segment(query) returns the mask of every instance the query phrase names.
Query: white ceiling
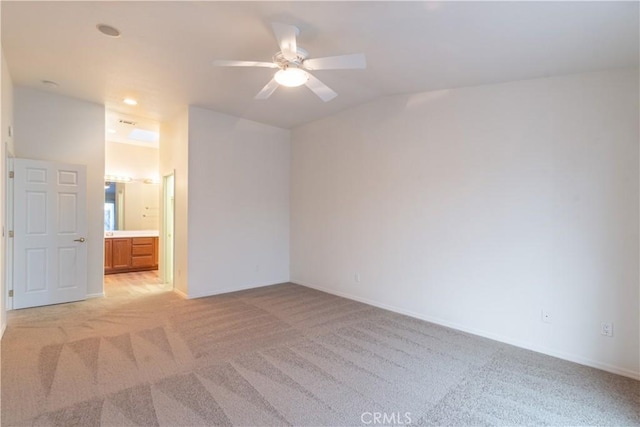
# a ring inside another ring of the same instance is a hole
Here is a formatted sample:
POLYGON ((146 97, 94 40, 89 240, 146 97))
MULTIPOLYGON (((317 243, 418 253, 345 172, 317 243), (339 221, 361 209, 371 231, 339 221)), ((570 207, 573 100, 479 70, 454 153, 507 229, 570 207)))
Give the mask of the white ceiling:
POLYGON ((387 95, 493 83, 638 65, 639 6, 637 2, 182 2, 2 2, 2 43, 15 85, 37 87, 104 104, 109 110, 159 120, 168 119, 182 107, 191 104, 286 128, 290 128, 387 95), (253 100, 254 95, 270 80, 275 70, 263 68, 245 69, 212 67, 213 59, 269 60, 278 49, 269 26, 273 21, 297 25, 302 30, 297 42, 315 57, 364 52, 369 66, 366 70, 316 71, 315 75, 335 90, 339 97, 325 104, 305 88, 280 88, 266 101, 253 100), (121 38, 107 38, 95 29, 98 22, 116 26, 122 33, 121 38), (125 106, 121 101, 127 95, 140 101, 137 107, 125 106), (60 83, 55 90, 40 84, 44 79, 60 83))

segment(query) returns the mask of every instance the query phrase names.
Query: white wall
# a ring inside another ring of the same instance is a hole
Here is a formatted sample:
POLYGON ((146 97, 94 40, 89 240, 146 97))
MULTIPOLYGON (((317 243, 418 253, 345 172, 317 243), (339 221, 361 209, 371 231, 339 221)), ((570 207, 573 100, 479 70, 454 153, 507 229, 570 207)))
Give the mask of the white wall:
POLYGON ((105 111, 103 106, 47 92, 21 87, 14 87, 15 157, 87 165, 88 253, 88 285, 87 290, 89 297, 103 294, 104 230, 104 219, 105 111))
MULTIPOLYGON (((189 118, 189 113, 186 108, 174 118, 161 124, 159 157, 160 175, 165 176, 175 172, 175 205, 174 228, 174 289, 186 297, 189 293, 188 274, 188 228, 189 170, 188 122, 189 118)), ((162 231, 159 240, 159 254, 162 254, 166 243, 162 231)), ((160 207, 160 224, 162 227, 163 215, 163 201, 161 192, 160 207)), ((164 266, 162 262, 162 255, 160 255, 160 268, 164 275, 164 266)))
POLYGON ((639 377, 639 350, 638 203, 639 145, 638 69, 631 69, 474 87, 386 98, 295 129, 292 134, 291 281, 383 306, 421 318, 626 375, 639 377), (615 338, 601 336, 600 323, 614 322, 615 338), (552 312, 552 324, 541 323, 542 308, 552 312))
POLYGON ((189 107, 189 297, 198 297, 253 287, 289 281, 289 227, 290 131, 195 107, 189 107))
POLYGON ((0 226, 5 232, 0 234, 0 339, 6 327, 6 315, 7 303, 6 299, 8 288, 6 279, 7 267, 5 254, 5 250, 8 240, 6 237, 7 224, 6 209, 6 189, 7 181, 6 158, 13 153, 13 136, 9 134, 9 127, 13 125, 13 86, 11 76, 3 53, 0 48, 0 57, 1 61, 0 78, 1 83, 0 90, 0 188, 0 226))
POLYGON ((106 142, 105 159, 105 175, 123 176, 127 176, 136 180, 153 179, 159 177, 159 149, 151 147, 145 147, 136 145, 113 142, 106 142))
POLYGON ((8 127, 13 125, 13 83, 8 64, 2 52, 2 67, 1 76, 2 86, 1 90, 2 98, 2 107, 1 111, 3 127, 2 132, 2 141, 10 156, 14 154, 14 140, 13 135, 9 135, 8 127))

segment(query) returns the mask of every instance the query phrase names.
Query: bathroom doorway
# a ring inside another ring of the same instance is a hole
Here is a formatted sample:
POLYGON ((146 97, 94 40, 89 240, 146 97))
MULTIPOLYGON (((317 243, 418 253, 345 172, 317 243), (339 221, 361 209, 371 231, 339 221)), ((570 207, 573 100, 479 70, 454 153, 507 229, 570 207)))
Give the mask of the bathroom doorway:
POLYGON ((128 115, 113 111, 106 111, 105 151, 104 258, 104 291, 106 296, 133 296, 166 291, 161 271, 163 258, 159 241, 161 237, 162 185, 159 170, 159 122, 145 118, 128 115))

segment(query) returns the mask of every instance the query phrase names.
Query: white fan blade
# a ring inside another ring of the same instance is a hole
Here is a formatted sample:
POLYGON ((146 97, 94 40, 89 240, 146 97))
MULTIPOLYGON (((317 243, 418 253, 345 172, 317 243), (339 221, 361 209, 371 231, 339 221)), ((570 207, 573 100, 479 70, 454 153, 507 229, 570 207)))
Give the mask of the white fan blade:
POLYGON ((304 60, 303 65, 306 69, 313 70, 344 69, 362 69, 366 68, 366 58, 364 54, 351 54, 345 55, 310 59, 304 60))
POLYGON ((268 83, 264 87, 255 97, 255 99, 263 100, 266 99, 271 96, 273 92, 277 89, 279 85, 275 80, 276 79, 273 79, 268 83))
POLYGON ((297 58, 297 43, 296 38, 299 33, 299 29, 295 26, 278 23, 272 23, 272 28, 284 57, 288 60, 292 61, 297 58))
POLYGON ((214 60, 213 63, 214 66, 224 66, 247 67, 259 67, 274 68, 278 68, 278 65, 272 62, 247 61, 225 60, 214 60))
POLYGON ((327 102, 331 100, 337 96, 337 93, 330 88, 315 77, 309 73, 309 78, 305 84, 311 90, 320 98, 325 102, 327 102))

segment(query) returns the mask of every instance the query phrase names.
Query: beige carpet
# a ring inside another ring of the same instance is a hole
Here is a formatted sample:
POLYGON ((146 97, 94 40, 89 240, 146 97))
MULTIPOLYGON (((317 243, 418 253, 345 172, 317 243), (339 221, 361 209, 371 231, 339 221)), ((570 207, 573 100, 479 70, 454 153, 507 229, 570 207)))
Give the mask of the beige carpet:
POLYGON ((142 285, 137 293, 135 282, 126 289, 109 298, 11 312, 2 348, 2 425, 113 426, 144 425, 188 426, 197 425, 296 425, 305 426, 382 425, 640 425, 640 382, 437 326, 289 283, 198 300, 184 300, 173 293, 142 285))

